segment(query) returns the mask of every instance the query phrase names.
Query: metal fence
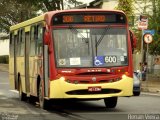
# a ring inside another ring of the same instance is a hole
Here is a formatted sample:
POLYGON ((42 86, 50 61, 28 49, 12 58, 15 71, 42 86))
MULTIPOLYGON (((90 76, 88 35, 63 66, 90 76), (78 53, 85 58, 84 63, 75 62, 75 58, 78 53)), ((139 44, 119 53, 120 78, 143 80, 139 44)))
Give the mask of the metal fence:
POLYGON ((147 77, 146 80, 156 80, 160 81, 160 69, 148 69, 146 77, 147 77))

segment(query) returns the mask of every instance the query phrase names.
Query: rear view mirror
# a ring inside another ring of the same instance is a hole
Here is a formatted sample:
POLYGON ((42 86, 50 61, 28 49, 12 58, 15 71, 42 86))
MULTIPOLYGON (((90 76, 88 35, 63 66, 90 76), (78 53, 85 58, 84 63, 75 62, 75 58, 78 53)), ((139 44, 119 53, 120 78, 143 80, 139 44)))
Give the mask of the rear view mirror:
POLYGON ((136 49, 136 45, 137 39, 133 32, 130 30, 129 29, 130 37, 131 44, 132 50, 133 53, 134 49, 135 47, 136 49))

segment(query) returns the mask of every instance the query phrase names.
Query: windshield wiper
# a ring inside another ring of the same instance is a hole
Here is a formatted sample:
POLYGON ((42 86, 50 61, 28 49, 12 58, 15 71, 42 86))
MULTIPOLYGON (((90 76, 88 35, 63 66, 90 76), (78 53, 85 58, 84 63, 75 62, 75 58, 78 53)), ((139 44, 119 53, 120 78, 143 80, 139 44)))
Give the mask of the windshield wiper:
MULTIPOLYGON (((69 28, 71 31, 72 32, 73 32, 80 35, 82 38, 83 41, 84 39, 85 43, 89 43, 88 39, 87 41, 88 38, 85 38, 77 29, 70 25, 69 28)), ((87 37, 88 37, 88 36, 87 35, 87 37)))
POLYGON ((109 26, 105 28, 103 32, 98 41, 96 41, 96 43, 95 47, 97 48, 103 39, 105 35, 110 28, 109 26))
POLYGON ((97 52, 99 50, 97 50, 99 45, 102 41, 105 35, 110 28, 109 26, 105 28, 103 32, 98 41, 97 40, 97 35, 95 39, 96 43, 95 41, 96 44, 95 45, 96 52, 96 56, 97 56, 97 52))
MULTIPOLYGON (((89 50, 89 39, 88 39, 88 35, 87 35, 87 38, 85 38, 81 32, 78 31, 77 29, 70 25, 69 28, 71 32, 77 33, 76 34, 79 34, 81 36, 82 40, 84 40, 85 42, 88 45, 88 55, 90 54, 90 50, 89 50)), ((87 34, 88 34, 88 33, 87 34)))

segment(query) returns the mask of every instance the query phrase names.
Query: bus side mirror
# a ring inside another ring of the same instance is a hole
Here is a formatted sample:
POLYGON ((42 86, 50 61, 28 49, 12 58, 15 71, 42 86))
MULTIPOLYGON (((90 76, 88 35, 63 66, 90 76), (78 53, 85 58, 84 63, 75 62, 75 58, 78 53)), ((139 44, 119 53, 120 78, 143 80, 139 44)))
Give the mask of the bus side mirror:
POLYGON ((136 48, 137 40, 136 36, 133 34, 133 47, 136 48))
POLYGON ((44 30, 44 38, 43 36, 44 40, 43 38, 44 45, 48 46, 48 53, 51 53, 53 51, 50 47, 51 39, 51 37, 48 27, 45 27, 44 30))
POLYGON ((47 45, 49 44, 50 38, 49 32, 45 31, 44 36, 44 44, 47 45))
POLYGON ((137 39, 133 32, 130 30, 129 29, 130 37, 131 44, 132 50, 132 54, 134 50, 134 48, 136 48, 137 39))
POLYGON ((49 44, 50 38, 49 29, 48 25, 45 25, 44 32, 44 44, 47 45, 49 44))

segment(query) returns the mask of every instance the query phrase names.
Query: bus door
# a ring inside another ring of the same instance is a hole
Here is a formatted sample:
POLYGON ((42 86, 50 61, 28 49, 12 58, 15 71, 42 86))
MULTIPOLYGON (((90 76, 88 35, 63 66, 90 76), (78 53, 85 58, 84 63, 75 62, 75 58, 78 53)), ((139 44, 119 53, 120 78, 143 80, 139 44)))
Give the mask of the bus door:
POLYGON ((44 45, 43 42, 44 34, 45 30, 43 26, 44 25, 39 24, 41 25, 38 25, 38 35, 37 46, 37 50, 38 56, 41 56, 41 65, 39 65, 39 66, 41 70, 40 74, 45 77, 43 77, 44 83, 44 93, 47 98, 48 94, 48 80, 49 72, 48 68, 49 70, 48 61, 48 45, 44 45))
POLYGON ((29 51, 30 45, 29 47, 30 40, 30 36, 29 32, 25 32, 25 55, 24 59, 25 65, 25 83, 26 93, 29 93, 30 91, 30 86, 29 73, 29 51))

